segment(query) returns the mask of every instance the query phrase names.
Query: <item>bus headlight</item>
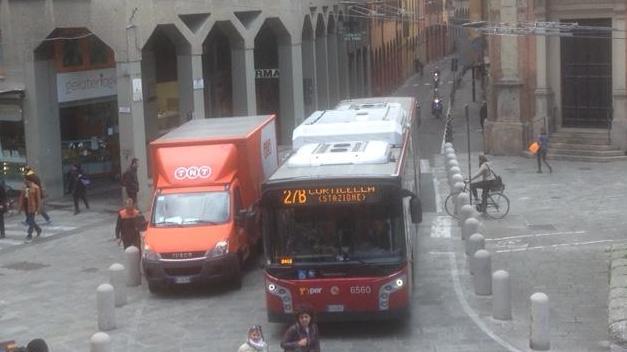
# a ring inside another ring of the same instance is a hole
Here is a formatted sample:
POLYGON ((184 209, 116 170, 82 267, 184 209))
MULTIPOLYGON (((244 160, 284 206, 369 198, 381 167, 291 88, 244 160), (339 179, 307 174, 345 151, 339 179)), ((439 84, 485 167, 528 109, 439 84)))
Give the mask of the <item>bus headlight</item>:
POLYGON ((144 248, 143 255, 144 260, 149 261, 157 261, 161 260, 161 257, 159 253, 152 250, 149 246, 145 246, 144 248))
POLYGON ((274 283, 267 281, 267 285, 268 293, 279 298, 281 301, 284 313, 293 313, 293 306, 291 292, 286 288, 274 283))
POLYGON ((381 286, 379 290, 379 310, 381 311, 385 310, 389 310, 389 304, 390 296, 395 292, 400 290, 404 286, 406 277, 404 276, 396 279, 392 281, 386 283, 381 286))
POLYGON ((207 251, 207 257, 215 258, 216 257, 221 257, 226 255, 229 253, 228 242, 229 241, 219 241, 215 246, 214 248, 207 251))

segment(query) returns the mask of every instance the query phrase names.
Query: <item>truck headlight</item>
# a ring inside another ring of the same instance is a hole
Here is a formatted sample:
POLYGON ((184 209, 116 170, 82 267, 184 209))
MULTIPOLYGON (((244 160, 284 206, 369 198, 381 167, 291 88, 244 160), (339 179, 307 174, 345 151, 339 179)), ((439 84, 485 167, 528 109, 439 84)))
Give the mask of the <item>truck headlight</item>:
POLYGON ((214 248, 209 250, 207 254, 207 257, 215 258, 216 257, 221 257, 227 255, 229 252, 228 245, 228 241, 219 241, 215 246, 214 248))
POLYGON ((157 261, 161 259, 161 257, 159 253, 152 250, 149 246, 145 246, 144 248, 143 255, 144 260, 151 261, 157 261))

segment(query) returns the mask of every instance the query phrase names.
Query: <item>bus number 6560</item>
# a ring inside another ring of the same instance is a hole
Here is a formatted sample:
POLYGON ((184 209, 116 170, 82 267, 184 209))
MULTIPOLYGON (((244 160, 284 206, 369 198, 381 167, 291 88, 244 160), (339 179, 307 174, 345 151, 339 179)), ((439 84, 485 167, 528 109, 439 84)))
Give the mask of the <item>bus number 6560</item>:
POLYGON ((350 289, 350 294, 370 294, 371 292, 371 287, 369 286, 351 286, 350 289))

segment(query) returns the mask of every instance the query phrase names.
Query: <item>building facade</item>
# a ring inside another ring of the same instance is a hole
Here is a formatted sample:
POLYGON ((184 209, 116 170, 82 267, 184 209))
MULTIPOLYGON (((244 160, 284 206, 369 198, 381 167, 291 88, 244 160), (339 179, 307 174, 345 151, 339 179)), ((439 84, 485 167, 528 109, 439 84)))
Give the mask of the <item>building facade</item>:
POLYGON ((490 66, 487 93, 489 108, 489 115, 485 133, 485 144, 487 152, 499 154, 517 154, 526 149, 531 140, 543 129, 552 134, 562 131, 568 131, 577 137, 579 132, 607 134, 607 143, 617 150, 627 151, 627 132, 626 49, 625 28, 626 4, 625 0, 601 0, 592 2, 565 0, 497 0, 487 1, 471 0, 471 17, 487 20, 488 25, 507 24, 507 28, 528 28, 537 23, 540 29, 521 31, 515 30, 512 35, 502 32, 486 33, 489 47, 486 59, 490 66), (550 26, 560 26, 557 30, 550 26))
POLYGON ((352 40, 346 8, 337 1, 322 0, 307 2, 284 0, 260 1, 182 1, 124 0, 60 1, 51 0, 25 1, 0 0, 0 159, 3 177, 19 188, 20 170, 27 162, 38 170, 51 196, 60 196, 64 188, 64 175, 72 164, 80 163, 87 174, 116 178, 135 156, 139 158, 140 198, 146 200, 150 184, 150 161, 147 152, 149 142, 189 119, 273 113, 278 114, 278 132, 281 143, 289 143, 292 129, 311 111, 331 107, 341 99, 371 94, 370 43, 366 39, 352 40))

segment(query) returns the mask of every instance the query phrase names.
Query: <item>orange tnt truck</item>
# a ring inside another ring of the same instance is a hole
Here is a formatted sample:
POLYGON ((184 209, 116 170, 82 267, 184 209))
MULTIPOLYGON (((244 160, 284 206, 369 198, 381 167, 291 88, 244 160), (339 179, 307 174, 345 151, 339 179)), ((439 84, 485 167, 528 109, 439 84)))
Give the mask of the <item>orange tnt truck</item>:
POLYGON ((229 281, 237 287, 241 285, 241 266, 261 242, 258 207, 261 194, 261 184, 278 168, 275 115, 264 116, 213 118, 190 121, 171 131, 150 144, 154 193, 150 219, 143 240, 142 266, 151 293, 172 285, 221 281, 229 281))

